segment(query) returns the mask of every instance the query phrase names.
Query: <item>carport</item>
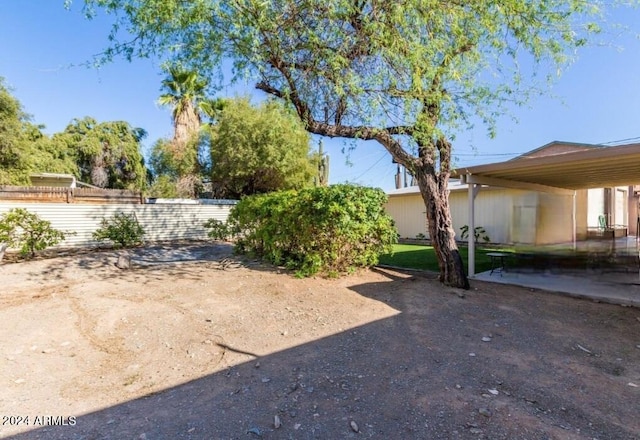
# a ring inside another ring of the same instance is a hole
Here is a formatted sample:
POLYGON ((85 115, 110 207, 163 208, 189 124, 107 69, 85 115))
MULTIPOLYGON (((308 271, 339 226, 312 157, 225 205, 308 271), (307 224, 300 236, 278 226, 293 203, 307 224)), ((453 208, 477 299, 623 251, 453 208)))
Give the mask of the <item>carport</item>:
MULTIPOLYGON (((483 185, 527 190, 573 196, 573 213, 572 218, 574 247, 576 240, 576 190, 640 184, 640 143, 608 147, 598 145, 557 143, 559 145, 570 145, 574 147, 584 147, 579 151, 564 151, 543 156, 525 156, 503 162, 455 169, 452 173, 452 177, 460 179, 462 183, 468 184, 469 217, 468 222, 471 232, 475 229, 474 213, 476 196, 483 185)), ((469 240, 468 273, 470 278, 475 275, 475 240, 469 240)))

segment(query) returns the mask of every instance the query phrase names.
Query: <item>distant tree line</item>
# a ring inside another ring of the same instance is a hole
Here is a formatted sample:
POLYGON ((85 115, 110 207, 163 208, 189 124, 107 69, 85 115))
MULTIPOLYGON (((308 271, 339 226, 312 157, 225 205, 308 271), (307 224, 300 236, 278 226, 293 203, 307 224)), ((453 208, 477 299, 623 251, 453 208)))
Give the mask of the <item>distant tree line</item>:
POLYGON ((142 153, 142 142, 148 132, 125 121, 100 122, 91 117, 73 119, 62 132, 49 135, 44 133, 44 125, 35 124, 0 76, 0 185, 29 185, 29 174, 45 172, 73 174, 80 181, 102 188, 141 190, 151 197, 200 197, 233 198, 285 189, 298 189, 318 183, 318 166, 322 163, 321 156, 310 149, 310 137, 295 115, 281 103, 267 101, 257 106, 251 104, 249 98, 213 99, 207 96, 207 83, 195 72, 173 66, 166 69, 167 76, 163 83, 159 103, 171 108, 174 130, 172 138, 156 140, 146 161, 142 153))

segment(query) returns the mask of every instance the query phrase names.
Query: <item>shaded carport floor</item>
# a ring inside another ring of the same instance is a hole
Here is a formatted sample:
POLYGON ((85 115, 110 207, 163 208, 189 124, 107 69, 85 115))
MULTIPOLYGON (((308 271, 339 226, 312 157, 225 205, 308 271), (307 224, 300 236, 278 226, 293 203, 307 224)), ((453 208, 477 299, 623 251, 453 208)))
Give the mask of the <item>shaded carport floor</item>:
POLYGON ((573 249, 572 243, 566 243, 517 249, 515 256, 505 261, 506 269, 501 272, 486 271, 471 277, 475 280, 506 284, 559 293, 600 302, 640 307, 640 240, 635 235, 609 240, 586 240, 578 241, 573 249), (531 256, 537 255, 543 263, 543 269, 537 268, 534 259, 520 266, 514 265, 518 252, 531 256), (605 263, 600 265, 595 261, 586 263, 585 258, 600 259, 605 263), (561 262, 565 264, 554 264, 554 261, 561 262), (586 264, 592 264, 588 268, 586 264))
POLYGON ((603 272, 586 270, 582 271, 575 270, 568 273, 559 273, 551 271, 536 272, 514 271, 508 269, 501 273, 484 272, 474 275, 473 280, 512 285, 553 292, 600 302, 640 307, 640 276, 638 272, 603 272))
MULTIPOLYGON (((576 200, 576 190, 621 186, 640 185, 640 143, 608 147, 603 145, 583 144, 555 141, 516 158, 503 162, 459 168, 451 171, 452 177, 460 179, 461 183, 469 185, 469 228, 473 230, 475 226, 474 212, 475 196, 482 186, 494 186, 573 196, 573 213, 571 218, 573 229, 573 242, 577 237, 576 200), (540 155, 540 150, 561 148, 555 152, 540 155)), ((472 240, 469 244, 469 253, 468 270, 472 278, 475 274, 474 245, 472 240)))

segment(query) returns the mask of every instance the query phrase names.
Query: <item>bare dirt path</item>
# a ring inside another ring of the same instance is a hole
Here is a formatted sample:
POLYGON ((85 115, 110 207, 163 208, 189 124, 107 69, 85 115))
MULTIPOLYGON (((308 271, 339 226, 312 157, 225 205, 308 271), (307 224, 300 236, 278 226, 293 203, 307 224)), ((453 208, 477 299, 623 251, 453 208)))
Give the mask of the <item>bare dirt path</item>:
POLYGON ((0 437, 19 439, 332 439, 353 438, 470 439, 640 439, 640 310, 579 300, 527 289, 476 282, 465 294, 439 285, 430 275, 381 270, 366 271, 340 279, 298 279, 276 269, 231 257, 229 247, 216 245, 137 249, 132 270, 122 271, 114 267, 115 253, 105 252, 0 266, 0 382, 0 437))

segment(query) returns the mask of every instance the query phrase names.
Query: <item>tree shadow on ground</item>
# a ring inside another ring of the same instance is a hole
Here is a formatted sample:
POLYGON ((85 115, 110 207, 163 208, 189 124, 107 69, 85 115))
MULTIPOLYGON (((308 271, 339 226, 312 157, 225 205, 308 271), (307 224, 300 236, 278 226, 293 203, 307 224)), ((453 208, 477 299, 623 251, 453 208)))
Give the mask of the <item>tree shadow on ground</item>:
MULTIPOLYGON (((638 328, 635 309, 599 304, 519 289, 494 291, 494 286, 478 282, 471 292, 446 291, 433 279, 384 270, 386 281, 353 286, 357 293, 390 306, 399 314, 282 351, 259 357, 247 352, 248 361, 189 382, 140 398, 76 417, 74 426, 50 426, 15 435, 11 439, 328 439, 361 437, 423 439, 527 439, 594 438, 637 439, 640 431, 637 390, 626 386, 627 376, 640 377, 640 349, 623 349, 637 343, 632 330, 638 328), (274 416, 279 418, 282 427, 274 428, 274 416), (575 347, 576 343, 589 348, 590 353, 575 347)), ((242 347, 228 347, 242 353, 242 347)))
MULTIPOLYGON (((235 256, 231 243, 213 242, 165 243, 147 245, 142 247, 118 250, 101 248, 95 249, 63 252, 62 257, 45 259, 36 262, 36 268, 27 275, 27 279, 35 282, 61 280, 65 279, 72 270, 77 272, 75 278, 81 279, 85 274, 95 280, 121 279, 127 281, 142 281, 139 271, 144 271, 147 282, 168 274, 185 279, 199 280, 202 267, 220 270, 232 269, 241 266, 256 266, 255 262, 241 256, 235 256), (116 263, 120 254, 130 257, 131 264, 130 269, 117 269, 116 263), (153 273, 159 274, 154 278, 153 273)), ((10 265, 6 265, 7 269, 10 270, 10 265)))

